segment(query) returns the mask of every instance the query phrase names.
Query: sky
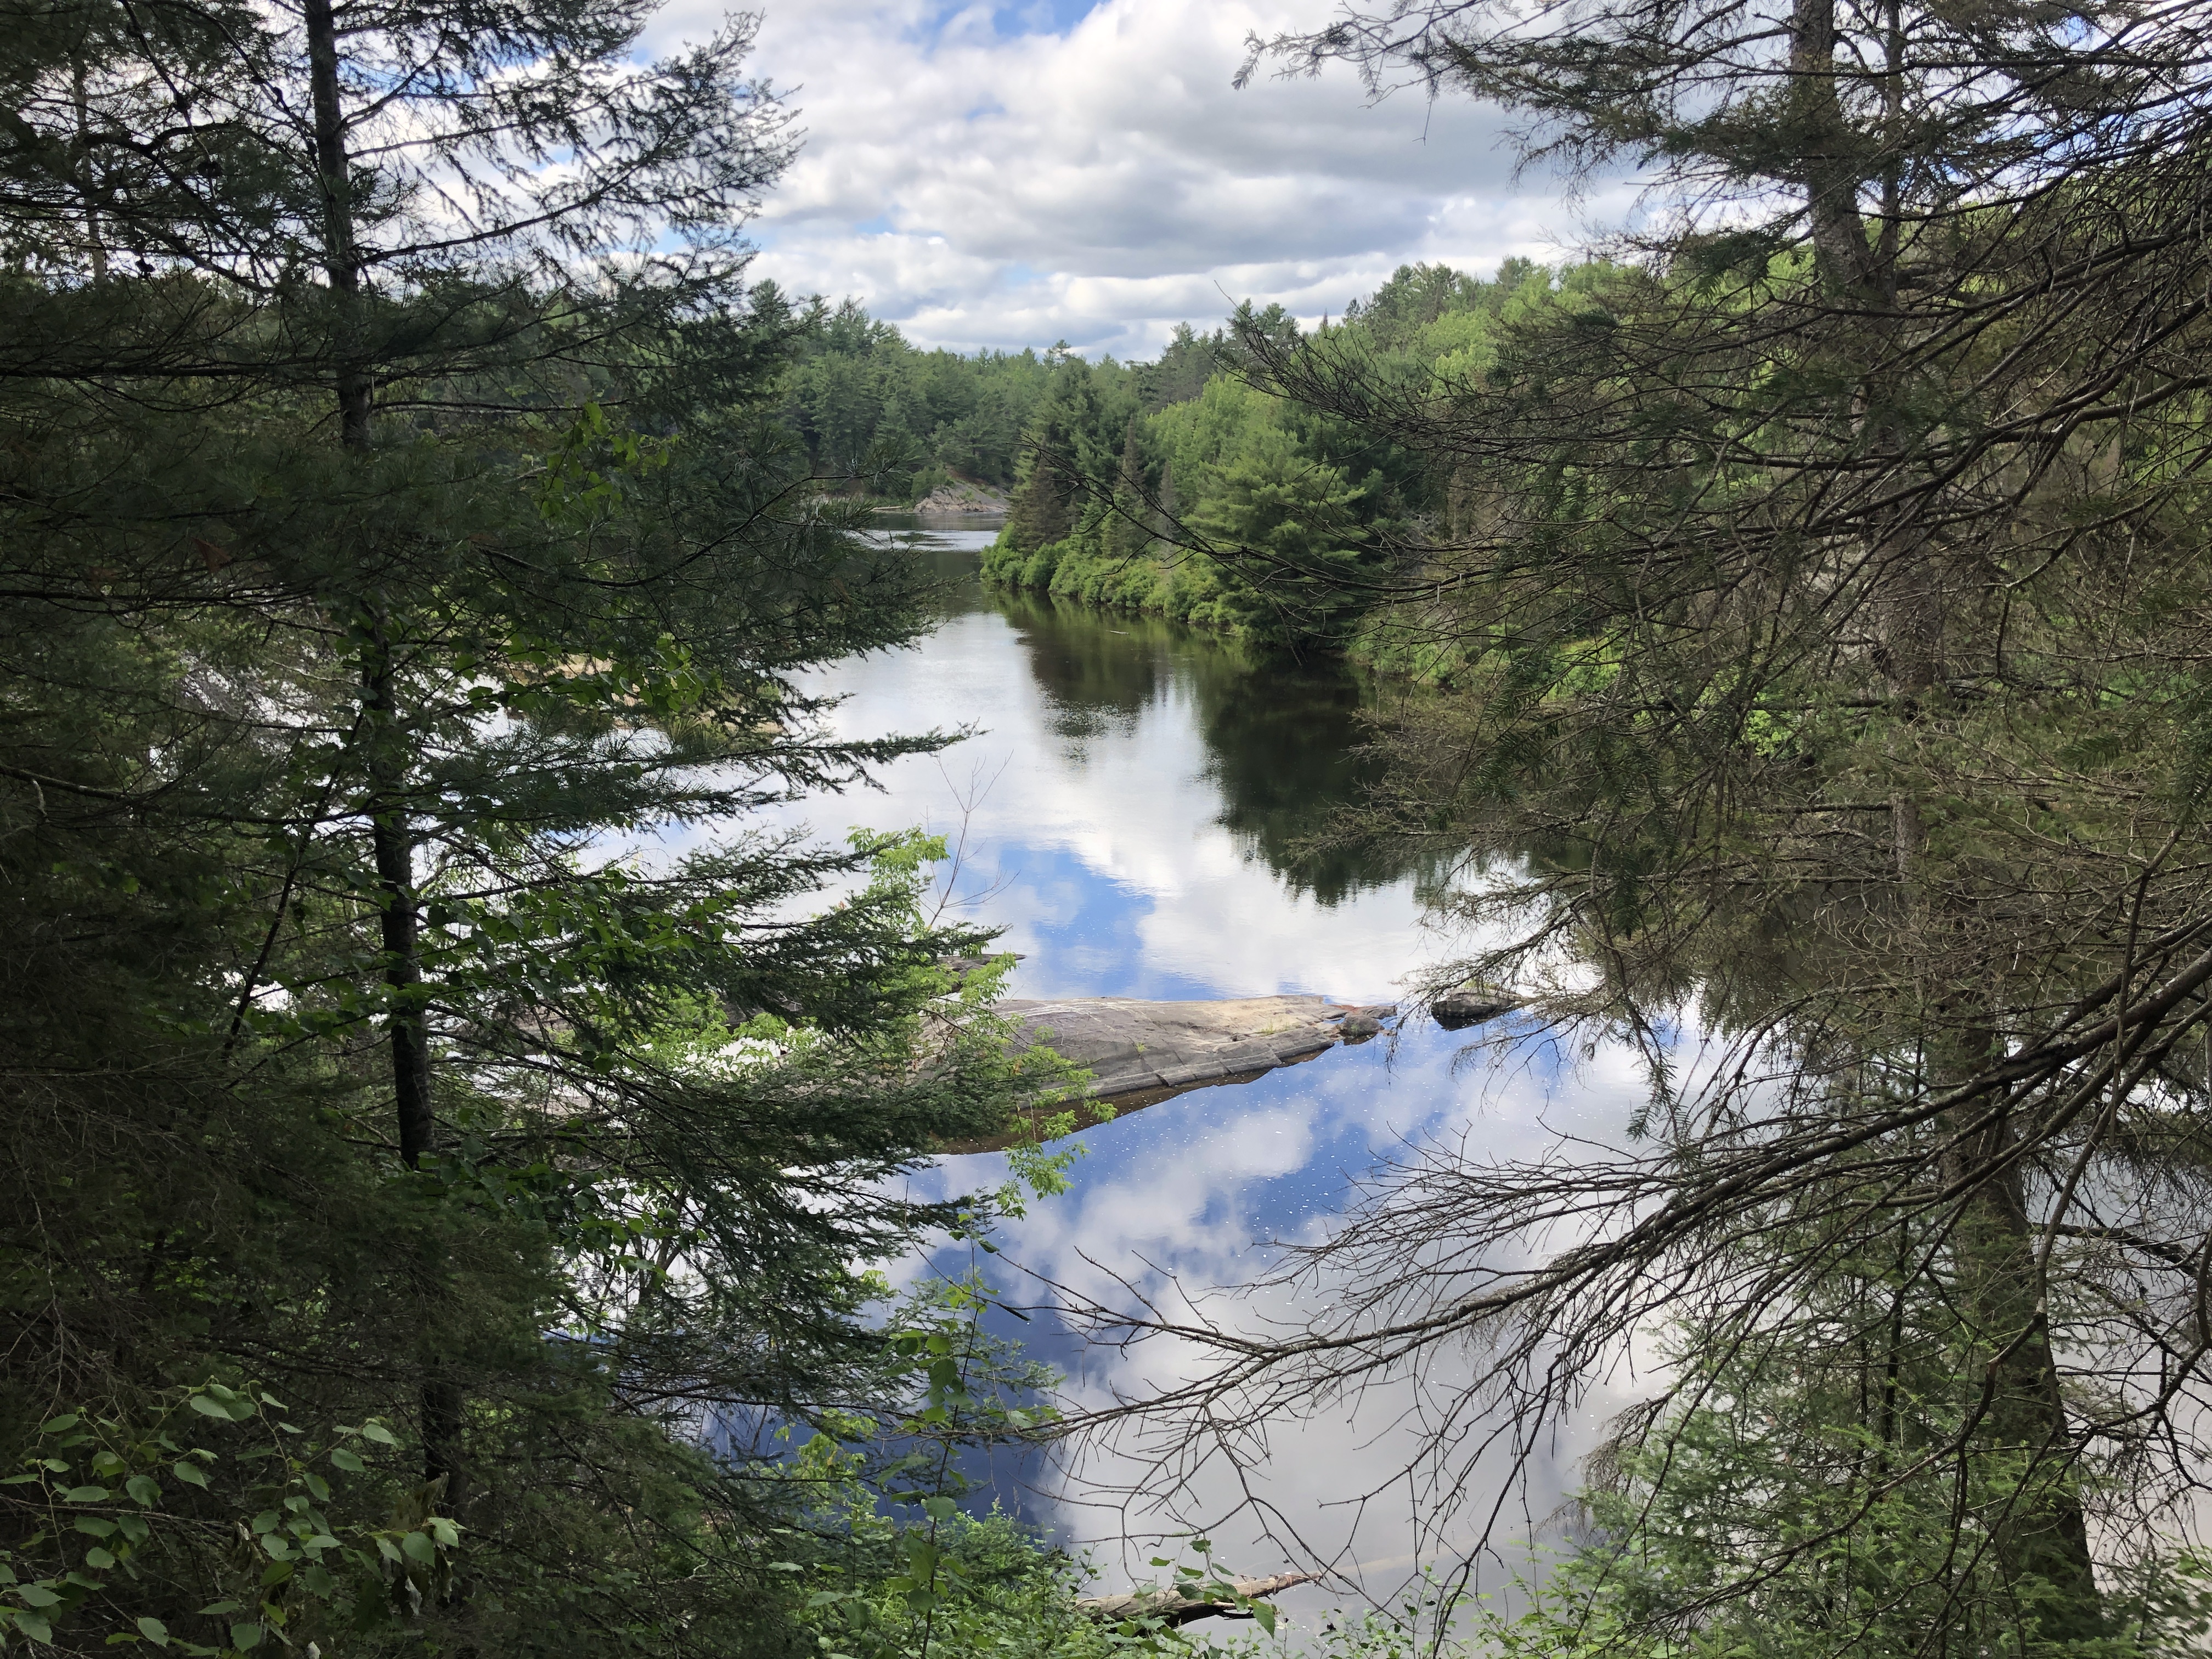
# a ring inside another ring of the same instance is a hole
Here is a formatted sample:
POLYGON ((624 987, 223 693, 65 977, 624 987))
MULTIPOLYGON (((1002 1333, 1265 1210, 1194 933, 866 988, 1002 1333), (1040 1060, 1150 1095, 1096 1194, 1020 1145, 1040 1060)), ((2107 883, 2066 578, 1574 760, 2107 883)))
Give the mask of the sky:
MULTIPOLYGON (((1262 73, 1241 92, 1231 85, 1250 35, 1321 25, 1331 0, 1034 0, 1025 6, 945 5, 935 0, 765 0, 753 69, 791 94, 805 147, 754 225, 758 273, 793 292, 857 300, 918 345, 971 350, 1069 343, 1085 355, 1155 356, 1179 320, 1210 328, 1242 300, 1280 303, 1306 319, 1339 313, 1407 261, 1439 260, 1484 275, 1508 255, 1559 259, 1607 204, 1602 192, 1571 212, 1549 178, 1516 179, 1499 112, 1460 98, 1431 103, 1416 91, 1371 103, 1348 68, 1288 82, 1262 73)), ((716 0, 673 0, 655 27, 656 46, 702 35, 720 19, 716 0)))

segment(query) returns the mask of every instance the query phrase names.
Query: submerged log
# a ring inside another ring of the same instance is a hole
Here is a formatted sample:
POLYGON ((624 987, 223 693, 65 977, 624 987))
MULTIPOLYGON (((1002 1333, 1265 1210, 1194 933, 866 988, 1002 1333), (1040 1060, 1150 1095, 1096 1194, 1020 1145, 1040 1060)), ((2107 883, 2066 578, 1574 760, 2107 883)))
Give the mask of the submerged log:
MULTIPOLYGON (((1254 1615, 1234 1602, 1212 1601, 1172 1588, 1164 1589, 1128 1592, 1115 1595, 1079 1599, 1077 1606, 1085 1614, 1102 1622, 1114 1622, 1145 1617, 1156 1617, 1172 1626, 1209 1617, 1246 1619, 1254 1615)), ((1309 1572, 1230 1581, 1237 1595, 1249 1600, 1267 1597, 1300 1584, 1318 1581, 1323 1575, 1309 1572)))

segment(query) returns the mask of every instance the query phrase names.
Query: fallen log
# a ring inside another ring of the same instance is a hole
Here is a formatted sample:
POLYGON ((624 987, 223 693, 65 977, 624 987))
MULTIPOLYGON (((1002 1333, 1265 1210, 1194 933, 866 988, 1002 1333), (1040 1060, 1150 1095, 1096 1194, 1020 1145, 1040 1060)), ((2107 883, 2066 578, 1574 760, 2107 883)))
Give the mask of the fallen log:
MULTIPOLYGON (((1206 1599, 1178 1587, 1078 1600, 1078 1608, 1090 1618, 1109 1623, 1147 1617, 1158 1618, 1171 1626, 1209 1617, 1246 1619, 1255 1615, 1232 1601, 1206 1599)), ((1237 1595, 1249 1600, 1268 1597, 1294 1586, 1320 1580, 1322 1573, 1308 1572, 1228 1581, 1237 1595)))

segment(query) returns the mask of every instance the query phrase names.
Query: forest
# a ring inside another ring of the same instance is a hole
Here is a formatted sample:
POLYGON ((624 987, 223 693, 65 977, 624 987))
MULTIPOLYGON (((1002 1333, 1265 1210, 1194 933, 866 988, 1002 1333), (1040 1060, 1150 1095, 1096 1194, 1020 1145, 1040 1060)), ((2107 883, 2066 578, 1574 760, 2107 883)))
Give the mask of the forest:
POLYGON ((1081 1562, 966 1487, 971 1453, 1121 1443, 1164 1500, 1211 1468, 1264 1476, 1270 1430, 1410 1378, 1412 1449, 1376 1479, 1423 1491, 1438 1575, 1419 1595, 1300 1638, 1328 1654, 2106 1659, 2199 1651, 2212 1627, 2212 1565, 2199 1534, 2212 1365, 2212 22, 2185 3, 1413 0, 1253 44, 1245 79, 1322 70, 1501 106, 1524 162, 1649 184, 1637 226, 1559 265, 1413 266, 1326 321, 1249 305, 1146 362, 918 349, 862 309, 755 282, 745 229, 793 161, 798 112, 753 76, 754 18, 654 58, 644 0, 21 0, 0 32, 0 878, 8 907, 0 1047, 0 1651, 954 1658, 1266 1650, 1277 1619, 1199 1539, 1154 1562, 1182 1596, 1101 1615, 1081 1562), (1619 1134, 1510 1157, 1471 1139, 1402 1147, 1363 1202, 1284 1260, 1275 1326, 1057 1286, 1055 1313, 1105 1352, 1176 1354, 1147 1389, 1079 1405, 995 1323, 997 1280, 902 1270, 948 1242, 994 1260, 1001 1230, 1067 1188, 1058 1117, 971 1192, 914 1197, 942 1147, 1036 1123, 1083 1079, 999 1014, 992 932, 931 898, 954 848, 926 830, 801 836, 771 811, 948 748, 957 732, 843 732, 817 671, 924 639, 945 594, 869 515, 960 478, 1012 496, 985 579, 1062 604, 1158 612, 1289 657, 1350 658, 1420 688, 1368 719, 1353 801, 1310 851, 1387 845, 1429 870, 1428 918, 1469 943, 1407 997, 1474 988, 1516 1011, 1469 1051, 1634 1055, 1640 1103, 1619 1134), (1497 1601, 1469 1589, 1505 1540, 1490 1449, 1519 1465, 1629 1370, 1647 1384, 1579 1468, 1569 1547, 1497 1601), (1226 1639, 1166 1612, 1241 1614, 1226 1639))
MULTIPOLYGON (((1360 591, 1372 547, 1436 515, 1449 489, 1416 451, 1365 424, 1338 418, 1321 404, 1279 396, 1255 373, 1267 349, 1296 349, 1301 330, 1285 313, 1245 307, 1212 336, 1180 334, 1157 365, 1064 363, 1035 407, 1006 527, 984 565, 988 579, 1097 605, 1157 613, 1271 647, 1347 653, 1392 673, 1428 682, 1449 677, 1456 656, 1376 625, 1360 591), (1255 580, 1255 558, 1283 581, 1255 580)), ((1590 292, 1608 273, 1599 263, 1554 271, 1511 257, 1486 282, 1441 265, 1407 266, 1317 332, 1330 350, 1356 353, 1372 372, 1418 394, 1487 372, 1497 336, 1590 292)))

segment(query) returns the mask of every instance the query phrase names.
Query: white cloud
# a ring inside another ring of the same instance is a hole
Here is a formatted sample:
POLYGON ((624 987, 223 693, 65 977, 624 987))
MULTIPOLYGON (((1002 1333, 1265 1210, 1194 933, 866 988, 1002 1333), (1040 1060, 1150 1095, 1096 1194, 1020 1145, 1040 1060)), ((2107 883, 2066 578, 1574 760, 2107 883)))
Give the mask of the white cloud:
MULTIPOLYGON (((1239 299, 1279 301, 1305 317, 1339 311, 1407 259, 1439 259, 1480 270, 1513 253, 1553 258, 1573 222, 1541 179, 1516 185, 1495 112, 1459 99, 1431 105, 1409 94, 1370 106, 1348 72, 1231 88, 1248 35, 1318 24, 1325 5, 1106 0, 1053 27, 1052 8, 945 7, 925 0, 769 0, 755 68, 796 92, 807 143, 758 222, 759 272, 796 291, 855 296, 921 344, 1020 347, 1065 337, 1085 350, 1150 355, 1179 319, 1209 325, 1239 299)), ((714 20, 710 0, 674 0, 659 26, 663 37, 702 33, 714 20)))

